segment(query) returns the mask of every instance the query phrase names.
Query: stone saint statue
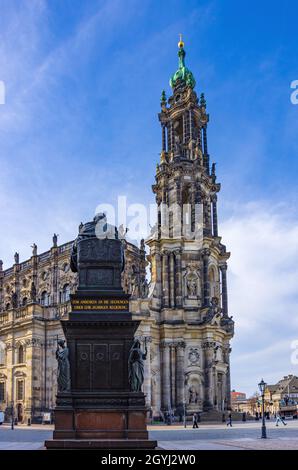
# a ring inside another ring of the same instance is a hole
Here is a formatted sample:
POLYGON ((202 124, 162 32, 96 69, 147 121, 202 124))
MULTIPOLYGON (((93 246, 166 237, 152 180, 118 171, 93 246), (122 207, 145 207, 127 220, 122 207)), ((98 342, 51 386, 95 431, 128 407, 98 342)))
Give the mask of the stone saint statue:
POLYGON ((58 392, 65 392, 70 390, 70 372, 69 355, 69 351, 65 344, 65 340, 58 340, 56 353, 56 357, 58 364, 57 378, 58 388, 58 392))
POLYGON ((189 296, 193 297, 197 295, 197 284, 196 279, 190 278, 188 279, 187 280, 187 290, 188 296, 189 296))
POLYGON ((145 345, 145 354, 141 349, 141 345, 139 340, 135 340, 130 351, 128 361, 129 380, 130 388, 132 392, 140 392, 144 381, 144 360, 146 360, 147 354, 147 348, 145 345))
POLYGON ((57 247, 58 236, 55 232, 52 239, 53 241, 53 247, 57 247))
POLYGON ((15 264, 19 264, 19 254, 17 251, 14 256, 15 264))

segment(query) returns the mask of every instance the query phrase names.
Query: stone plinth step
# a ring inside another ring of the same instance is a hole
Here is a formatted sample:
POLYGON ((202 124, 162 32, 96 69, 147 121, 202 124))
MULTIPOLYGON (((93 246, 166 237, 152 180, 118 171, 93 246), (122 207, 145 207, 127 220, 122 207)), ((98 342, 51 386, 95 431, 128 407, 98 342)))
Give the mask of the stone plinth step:
POLYGON ((155 449, 157 446, 157 441, 151 440, 124 439, 102 439, 98 440, 68 439, 65 440, 61 439, 54 439, 45 441, 45 446, 47 450, 62 449, 129 449, 155 449))

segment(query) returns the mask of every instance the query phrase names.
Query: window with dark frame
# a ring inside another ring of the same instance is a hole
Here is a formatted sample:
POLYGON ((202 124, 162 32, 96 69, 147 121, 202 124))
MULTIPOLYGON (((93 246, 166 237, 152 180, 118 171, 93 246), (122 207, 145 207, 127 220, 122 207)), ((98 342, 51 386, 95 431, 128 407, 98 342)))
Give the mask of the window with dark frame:
POLYGON ((18 380, 17 383, 17 400, 23 400, 24 398, 24 380, 18 380))

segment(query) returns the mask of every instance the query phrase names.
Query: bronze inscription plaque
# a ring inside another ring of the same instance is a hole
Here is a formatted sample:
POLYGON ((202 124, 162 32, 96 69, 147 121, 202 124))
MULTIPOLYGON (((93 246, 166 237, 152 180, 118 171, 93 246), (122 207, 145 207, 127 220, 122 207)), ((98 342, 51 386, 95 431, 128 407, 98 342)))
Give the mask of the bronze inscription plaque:
POLYGON ((110 298, 78 298, 76 299, 72 299, 71 303, 72 305, 72 309, 76 311, 129 311, 129 303, 128 299, 110 298))

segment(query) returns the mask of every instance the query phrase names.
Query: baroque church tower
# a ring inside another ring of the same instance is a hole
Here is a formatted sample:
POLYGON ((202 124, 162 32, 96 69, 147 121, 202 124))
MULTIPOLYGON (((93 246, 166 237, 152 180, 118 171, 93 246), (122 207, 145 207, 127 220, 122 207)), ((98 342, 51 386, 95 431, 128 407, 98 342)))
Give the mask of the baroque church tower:
POLYGON ((180 37, 178 45, 179 68, 170 79, 172 94, 167 100, 165 91, 162 92, 159 118, 162 132, 160 161, 156 169, 156 181, 153 187, 158 209, 158 221, 147 242, 150 249, 151 277, 150 310, 155 316, 159 329, 160 363, 160 409, 177 409, 185 403, 189 412, 196 410, 207 411, 214 410, 221 411, 230 408, 230 370, 229 363, 230 347, 229 342, 233 335, 234 323, 228 312, 227 279, 227 262, 229 255, 218 234, 217 207, 217 194, 220 190, 215 171, 215 164, 210 165, 207 141, 207 129, 209 117, 203 92, 198 99, 195 89, 195 80, 191 71, 186 67, 184 44, 180 37))

